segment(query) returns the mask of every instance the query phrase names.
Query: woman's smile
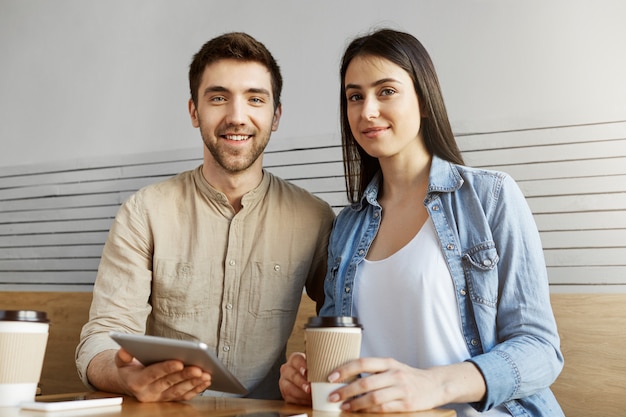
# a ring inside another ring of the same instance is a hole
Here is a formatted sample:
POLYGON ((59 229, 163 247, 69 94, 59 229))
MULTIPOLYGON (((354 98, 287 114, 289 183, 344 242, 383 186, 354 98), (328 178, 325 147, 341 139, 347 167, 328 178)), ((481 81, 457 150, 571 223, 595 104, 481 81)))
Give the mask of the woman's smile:
POLYGON ((389 127, 379 126, 375 126, 377 127, 372 127, 364 129, 362 132, 363 135, 369 138, 376 138, 390 129, 389 127))

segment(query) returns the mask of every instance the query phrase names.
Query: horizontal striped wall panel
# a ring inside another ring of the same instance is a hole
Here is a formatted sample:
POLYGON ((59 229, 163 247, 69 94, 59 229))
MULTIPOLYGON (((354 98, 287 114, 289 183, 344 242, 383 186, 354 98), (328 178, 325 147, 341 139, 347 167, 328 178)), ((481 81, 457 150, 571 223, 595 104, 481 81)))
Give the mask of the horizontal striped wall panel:
MULTIPOLYGON (((534 213, 556 213, 587 212, 588 217, 594 217, 592 213, 606 211, 617 211, 621 214, 626 206, 626 192, 622 193, 590 194, 584 194, 561 196, 562 195, 548 196, 544 195, 540 197, 528 197, 528 202, 534 213)), ((597 220, 592 218, 591 221, 597 220)))
MULTIPOLYGON (((542 148, 548 146, 563 144, 596 142, 622 140, 626 138, 624 132, 626 121, 618 121, 594 124, 551 127, 500 132, 470 133, 461 133, 457 135, 457 141, 464 152, 481 151, 500 148, 513 149, 519 147, 533 147, 542 148)), ((558 159, 569 158, 566 154, 558 159)))
MULTIPOLYGON (((0 260, 0 270, 14 272, 39 272, 52 271, 56 272, 71 271, 88 271, 91 278, 95 278, 94 272, 96 271, 99 261, 99 257, 83 257, 73 259, 65 258, 49 259, 41 258, 13 260, 0 260)), ((32 278, 25 276, 25 282, 37 282, 32 278)), ((46 283, 50 283, 46 278, 46 283)))
POLYGON ((531 164, 511 165, 491 165, 483 166, 483 168, 505 171, 507 172, 519 181, 550 179, 568 179, 603 176, 612 176, 622 174, 626 165, 626 157, 618 157, 603 158, 599 164, 597 159, 541 162, 531 164))
MULTIPOLYGON (((576 267, 597 266, 595 267, 606 266, 620 268, 624 266, 624 259, 626 259, 626 248, 620 247, 616 248, 610 247, 589 247, 587 248, 574 248, 552 249, 545 250, 546 264, 551 267, 564 266, 576 267)), ((613 277, 619 279, 621 283, 624 283, 624 275, 613 277)), ((590 283, 594 283, 590 279, 590 283)))
POLYGON ((51 209, 47 208, 36 210, 21 210, 6 212, 5 219, 7 223, 26 223, 42 221, 75 220, 102 218, 109 218, 115 215, 120 203, 114 204, 95 206, 89 206, 62 208, 51 209))
POLYGON ((3 248, 2 260, 0 262, 4 260, 37 259, 50 259, 83 258, 99 258, 101 254, 103 246, 102 244, 84 244, 80 245, 72 244, 58 244, 53 246, 43 245, 32 245, 24 247, 3 248))
MULTIPOLYGON (((603 291, 626 288, 626 122, 560 127, 509 132, 489 132, 457 135, 460 147, 468 165, 508 172, 519 184, 535 217, 543 243, 552 291, 603 291)), ((0 168, 0 290, 29 289, 90 290, 95 275, 102 246, 119 205, 139 188, 195 167, 201 163, 201 149, 184 150, 30 166, 0 168)), ((340 141, 336 136, 271 139, 264 158, 264 165, 269 171, 307 189, 328 202, 337 212, 347 204, 340 141)))
POLYGON ((0 253, 4 254, 4 250, 8 248, 16 248, 34 246, 43 246, 66 245, 74 244, 75 245, 101 244, 105 241, 108 234, 108 228, 100 232, 87 232, 83 231, 67 233, 56 233, 38 234, 34 244, 32 235, 0 235, 0 253))
POLYGON ((626 121, 619 122, 506 132, 460 135, 458 141, 468 165, 507 172, 515 179, 526 197, 540 232, 551 285, 554 292, 600 291, 623 290, 626 285, 626 121))
POLYGON ((596 229, 592 230, 577 230, 555 231, 542 231, 541 236, 544 249, 575 248, 590 248, 597 247, 614 248, 612 247, 626 248, 626 233, 619 229, 596 229))
POLYGON ((626 272, 626 268, 622 267, 608 266, 564 266, 548 267, 548 271, 552 284, 561 287, 569 287, 570 290, 574 286, 579 286, 587 288, 593 288, 597 291, 602 287, 607 286, 615 288, 620 287, 624 287, 622 278, 626 272))
POLYGON ((127 191, 123 192, 98 194, 68 195, 52 195, 13 200, 8 200, 0 201, 0 212, 3 216, 7 213, 12 213, 27 210, 31 210, 35 211, 47 209, 67 209, 75 207, 91 207, 111 205, 119 205, 129 197, 134 191, 127 191))
POLYGON ((42 221, 34 223, 24 223, 0 224, 0 234, 5 236, 28 235, 33 236, 32 244, 37 244, 36 236, 43 234, 55 234, 60 233, 94 231, 108 230, 112 222, 112 218, 104 218, 102 219, 94 219, 75 221, 42 221))
POLYGON ((594 211, 592 216, 586 211, 576 212, 539 213, 535 213, 535 221, 539 229, 545 232, 554 231, 600 230, 607 230, 611 229, 615 230, 619 233, 622 230, 626 229, 626 217, 623 210, 607 211, 594 211))
POLYGON ((61 269, 57 270, 44 270, 16 271, 4 277, 3 278, 1 290, 17 290, 21 287, 27 290, 45 289, 46 291, 53 290, 63 290, 84 291, 91 290, 93 282, 95 279, 95 273, 92 269, 86 270, 74 270, 61 269))
MULTIPOLYGON (((202 163, 200 149, 96 159, 90 161, 76 161, 29 166, 0 168, 0 289, 9 290, 37 289, 42 290, 55 289, 73 291, 82 290, 89 291, 95 278, 102 248, 110 227, 120 204, 141 187, 163 180, 186 170, 194 169, 202 163)), ((266 169, 310 191, 334 205, 337 210, 346 204, 340 146, 336 143, 331 144, 328 138, 309 138, 300 142, 316 143, 316 147, 302 148, 285 148, 284 143, 268 147, 263 161, 266 169)))
POLYGON ((594 141, 591 143, 571 143, 547 146, 517 146, 513 148, 497 149, 488 149, 480 151, 465 152, 466 158, 471 166, 486 166, 492 164, 496 161, 501 166, 526 164, 531 168, 531 164, 540 163, 547 161, 562 161, 565 156, 568 160, 595 159, 600 160, 609 158, 610 155, 622 155, 626 154, 626 139, 618 139, 620 140, 602 141, 594 141))

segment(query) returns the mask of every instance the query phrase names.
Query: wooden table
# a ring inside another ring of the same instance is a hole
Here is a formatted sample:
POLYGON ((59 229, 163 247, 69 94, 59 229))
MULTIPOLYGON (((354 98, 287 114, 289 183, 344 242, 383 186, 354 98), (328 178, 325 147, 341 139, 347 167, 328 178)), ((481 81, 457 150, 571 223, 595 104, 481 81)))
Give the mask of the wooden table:
MULTIPOLYGON (((284 417, 292 415, 304 414, 308 417, 327 417, 338 416, 338 414, 314 411, 310 408, 286 403, 282 401, 256 400, 252 399, 204 397, 199 396, 190 401, 177 402, 141 403, 131 397, 124 397, 122 406, 104 407, 95 415, 97 408, 80 411, 48 413, 34 411, 20 410, 15 416, 22 417, 56 417, 65 416, 120 417, 196 417, 202 416, 221 417, 231 416, 244 417, 284 417)), ((353 416, 358 417, 379 417, 392 415, 406 417, 453 417, 457 414, 452 410, 433 410, 429 411, 397 414, 384 414, 348 413, 342 412, 341 417, 353 416)), ((114 395, 103 393, 89 393, 88 397, 105 397, 114 395)), ((65 395, 50 395, 37 398, 50 398, 61 397, 65 395)))

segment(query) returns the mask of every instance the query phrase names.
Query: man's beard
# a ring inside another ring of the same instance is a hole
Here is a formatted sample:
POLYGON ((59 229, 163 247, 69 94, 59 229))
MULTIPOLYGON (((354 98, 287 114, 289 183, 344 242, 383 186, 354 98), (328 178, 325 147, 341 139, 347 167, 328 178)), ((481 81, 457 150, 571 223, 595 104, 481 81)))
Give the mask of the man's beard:
POLYGON ((222 139, 217 137, 217 144, 205 139, 206 136, 200 128, 204 144, 213 157, 216 163, 226 171, 232 173, 238 173, 246 170, 255 163, 262 154, 269 141, 269 133, 264 136, 258 135, 251 139, 253 146, 251 149, 239 150, 233 151, 233 148, 220 148, 219 144, 222 139), (263 139, 260 141, 257 139, 263 139))

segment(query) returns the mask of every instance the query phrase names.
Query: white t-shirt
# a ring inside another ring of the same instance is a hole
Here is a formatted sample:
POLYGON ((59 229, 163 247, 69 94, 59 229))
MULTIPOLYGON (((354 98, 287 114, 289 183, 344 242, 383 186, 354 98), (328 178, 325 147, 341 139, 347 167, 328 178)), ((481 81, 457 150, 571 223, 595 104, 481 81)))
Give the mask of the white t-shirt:
MULTIPOLYGON (((354 310, 363 327, 362 357, 392 357, 401 362, 416 368, 425 368, 462 362, 470 357, 463 335, 461 322, 452 279, 441 251, 432 221, 429 217, 423 227, 407 245, 386 259, 378 261, 365 260, 359 265, 356 275, 354 310)), ((456 409, 459 416, 511 416, 503 406, 486 413, 478 413, 468 404, 457 404, 450 407, 456 409)))

